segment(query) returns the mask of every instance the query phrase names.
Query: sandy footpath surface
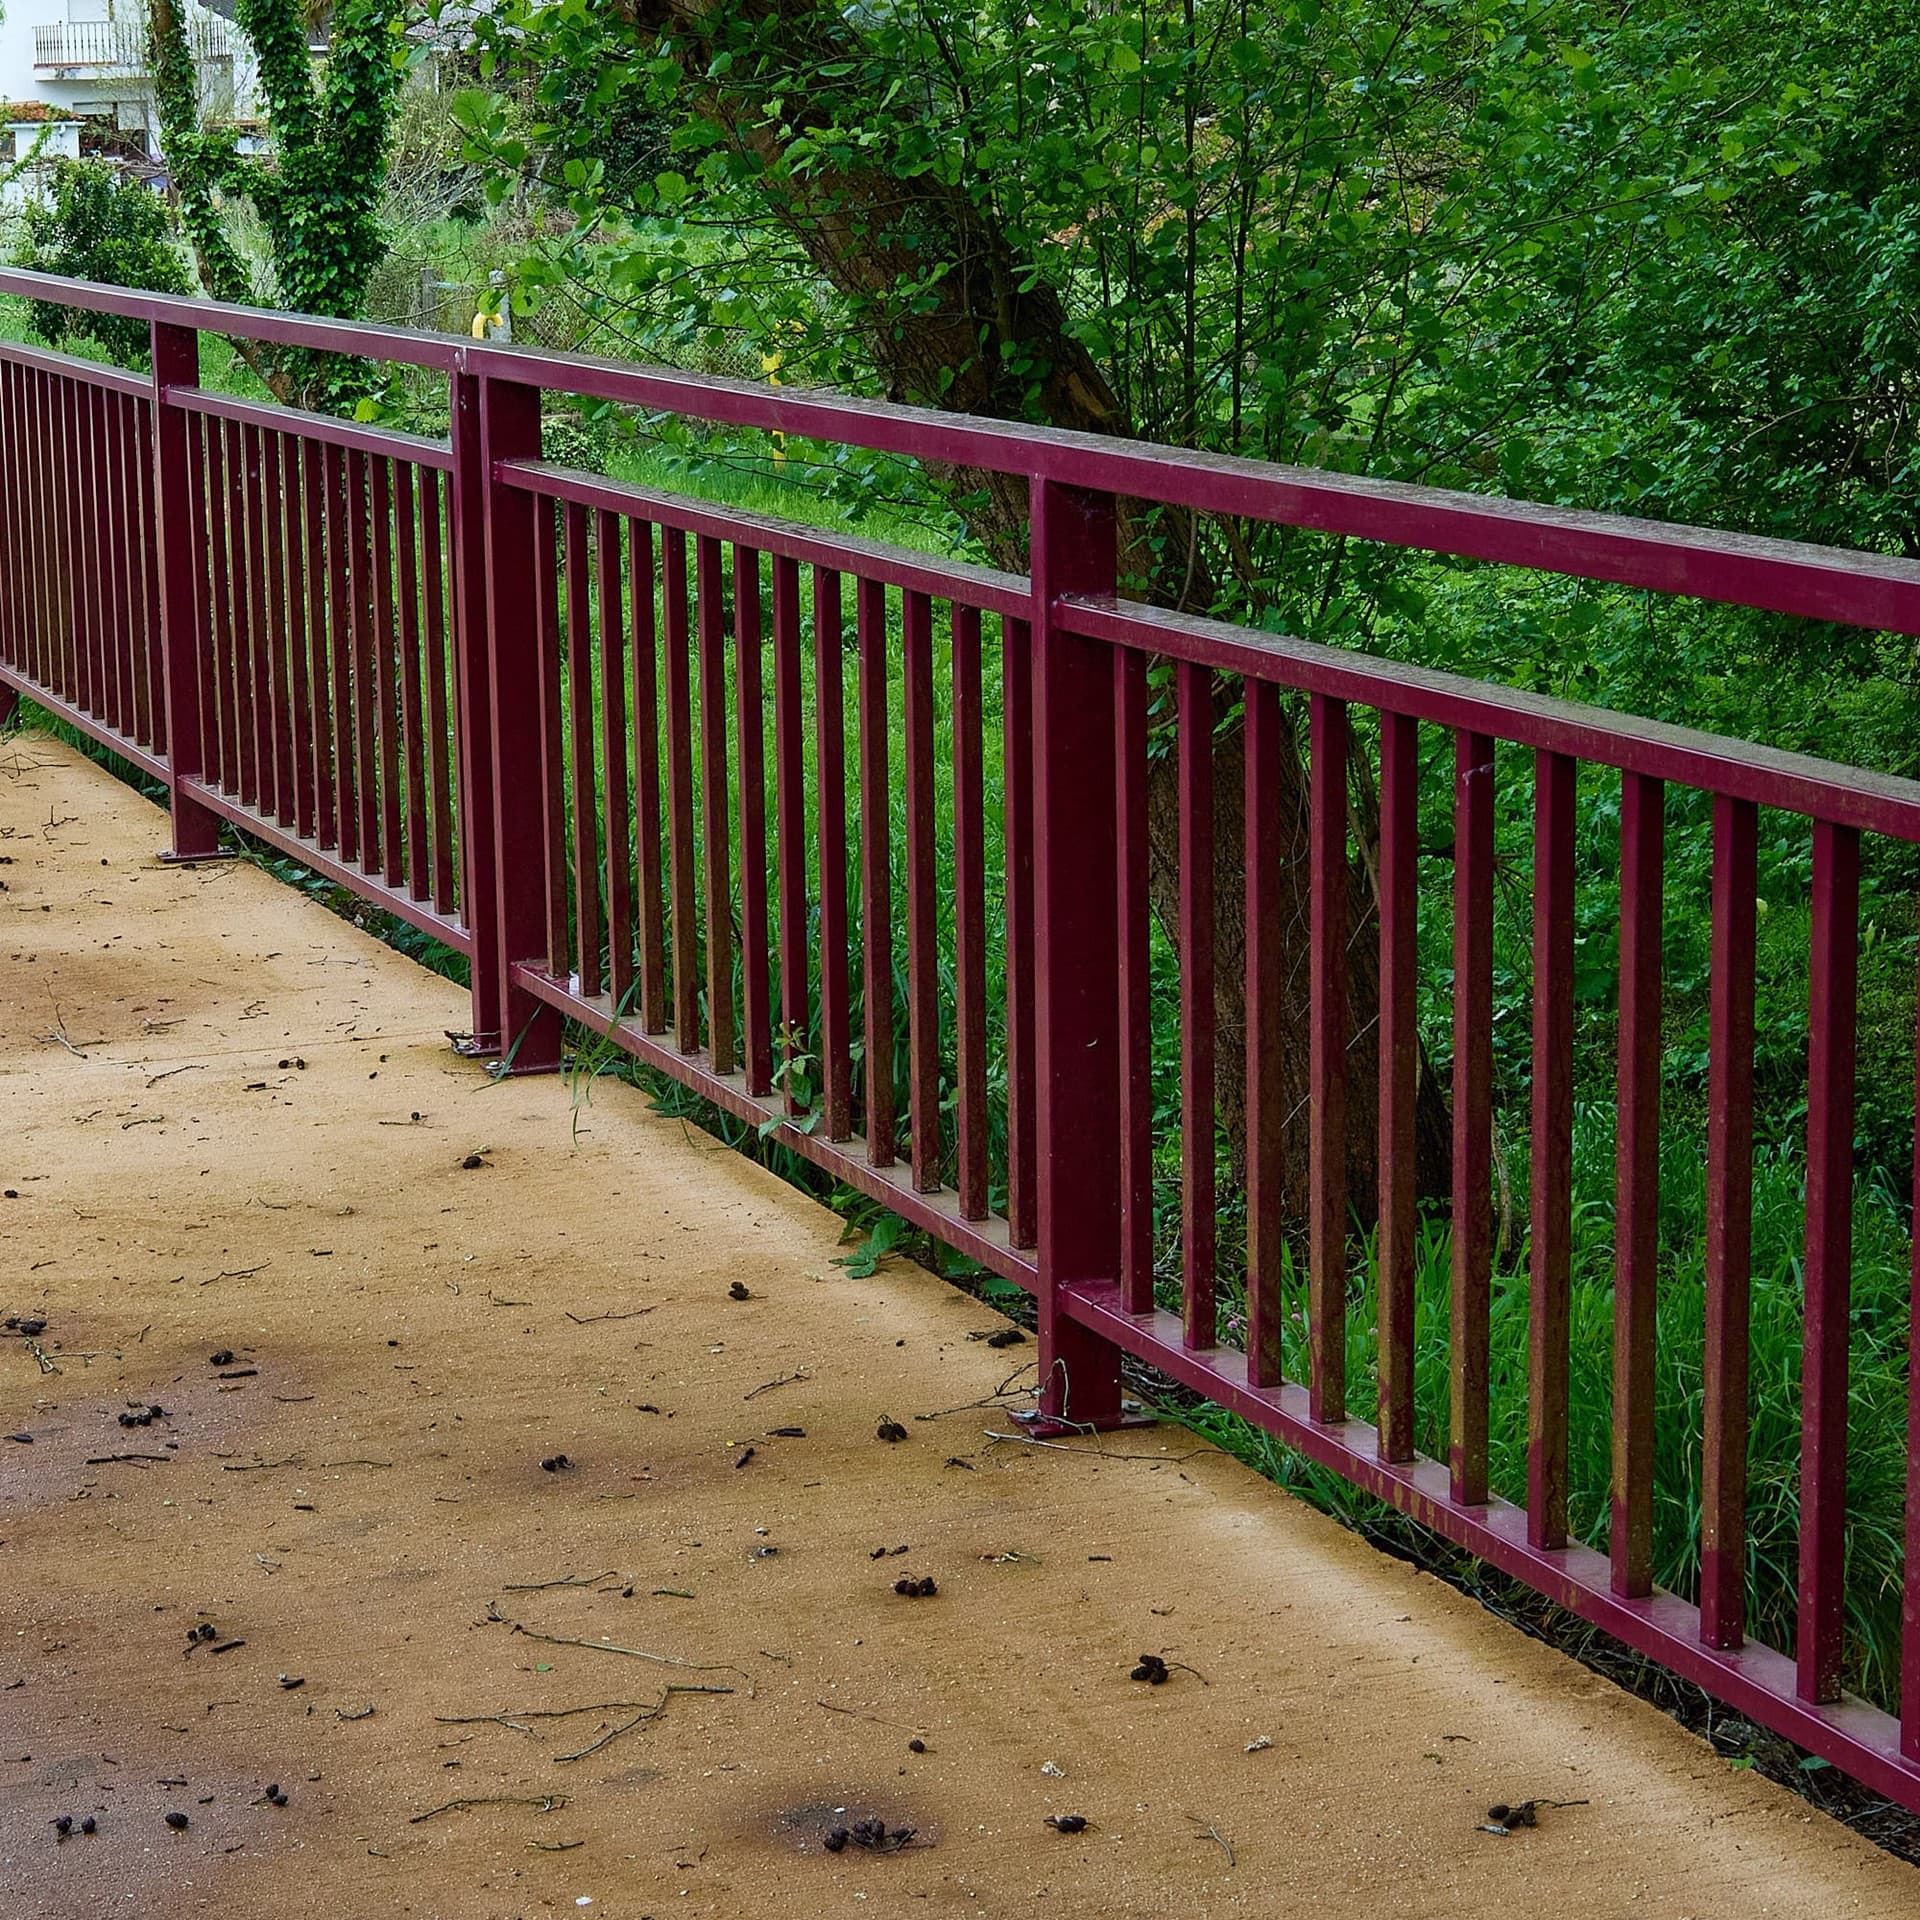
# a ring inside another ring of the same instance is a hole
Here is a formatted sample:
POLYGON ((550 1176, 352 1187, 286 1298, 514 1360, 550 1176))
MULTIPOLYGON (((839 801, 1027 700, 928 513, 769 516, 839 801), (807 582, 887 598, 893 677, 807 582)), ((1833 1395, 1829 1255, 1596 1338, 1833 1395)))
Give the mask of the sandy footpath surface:
POLYGON ((47 1321, 38 1336, 0 1335, 0 1433, 0 1506, 0 1911, 8 1920, 585 1916, 1050 1915, 1894 1916, 1920 1914, 1920 1877, 1711 1753, 1671 1723, 1171 1429, 1056 1450, 988 1440, 990 1409, 921 1417, 990 1395, 1033 1349, 988 1350, 994 1315, 902 1262, 864 1281, 838 1269, 833 1217, 617 1086, 577 1110, 560 1080, 494 1084, 445 1045, 463 996, 246 865, 163 869, 161 815, 63 747, 28 735, 0 752, 0 1314, 47 1321), (901 1853, 826 1852, 823 1833, 865 1818, 915 1830, 901 1853), (1508 1839, 1477 1830, 1492 1801, 1580 1800, 1508 1839), (1164 1687, 1128 1679, 1143 1649, 1176 1663, 1164 1687), (937 1596, 897 1597, 902 1575, 934 1577, 937 1596))

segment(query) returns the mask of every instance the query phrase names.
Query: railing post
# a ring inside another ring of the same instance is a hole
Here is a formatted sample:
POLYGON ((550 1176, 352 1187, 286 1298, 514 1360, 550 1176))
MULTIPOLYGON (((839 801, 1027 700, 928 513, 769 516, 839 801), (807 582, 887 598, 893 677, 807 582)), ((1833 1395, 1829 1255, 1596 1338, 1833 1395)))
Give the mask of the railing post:
POLYGON ((200 338, 194 329, 155 322, 151 326, 154 438, 154 523, 146 535, 158 544, 162 672, 166 714, 167 768, 172 836, 171 859, 202 860, 218 855, 219 817, 190 795, 184 783, 202 778, 205 767, 205 719, 201 704, 199 592, 198 570, 203 561, 191 534, 191 496, 199 477, 193 471, 189 417, 167 400, 168 388, 198 386, 200 338))
POLYGON ((488 487, 482 447, 481 380, 459 371, 449 381, 450 409, 455 751, 460 854, 460 913, 473 945, 470 963, 471 1033, 458 1050, 475 1058, 498 1056, 503 1051, 501 1002, 504 985, 497 872, 497 791, 489 686, 487 517, 488 487))
POLYGON ((487 783, 493 830, 494 947, 500 1053, 512 1073, 552 1072, 560 1062, 561 1022, 557 1012, 511 981, 515 961, 548 965, 545 787, 539 724, 541 702, 536 552, 538 522, 532 497, 497 477, 502 462, 540 458, 540 391, 534 387, 482 375, 478 380, 479 497, 484 526, 486 581, 484 636, 488 714, 483 780, 471 783, 469 793, 487 783))
POLYGON ((1114 1281, 1121 1254, 1120 1011, 1115 716, 1111 652, 1108 646, 1056 630, 1053 603, 1064 593, 1111 595, 1116 585, 1116 515, 1114 498, 1036 478, 1031 497, 1034 754, 1036 1106, 1041 1417, 1081 1427, 1110 1427, 1121 1420, 1120 1350, 1069 1316, 1064 1297, 1077 1283, 1114 1281))

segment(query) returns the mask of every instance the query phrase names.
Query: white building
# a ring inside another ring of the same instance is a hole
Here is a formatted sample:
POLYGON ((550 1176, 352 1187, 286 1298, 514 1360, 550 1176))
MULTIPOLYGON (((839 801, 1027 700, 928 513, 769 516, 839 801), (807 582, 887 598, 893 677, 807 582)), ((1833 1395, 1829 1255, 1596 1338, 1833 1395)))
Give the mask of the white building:
MULTIPOLYGON (((59 157, 102 157, 149 175, 160 171, 157 119, 149 73, 145 0, 5 0, 0 19, 0 171, 31 156, 43 163, 59 157)), ((250 46, 230 16, 231 0, 179 0, 198 71, 202 116, 248 124, 258 113, 257 69, 250 46)), ((34 190, 37 167, 9 183, 7 199, 34 190)))

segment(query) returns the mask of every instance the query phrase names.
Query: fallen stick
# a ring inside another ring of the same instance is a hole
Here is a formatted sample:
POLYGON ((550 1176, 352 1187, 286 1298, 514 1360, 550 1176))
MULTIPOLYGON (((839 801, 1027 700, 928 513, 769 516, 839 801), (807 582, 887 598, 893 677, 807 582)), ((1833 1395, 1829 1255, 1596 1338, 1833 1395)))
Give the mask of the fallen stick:
POLYGON ((685 1661, 673 1653, 649 1653, 645 1647, 623 1647, 608 1640, 579 1640, 568 1634, 544 1634, 507 1617, 488 1600, 488 1619, 531 1640, 539 1640, 550 1647, 586 1647, 587 1653, 621 1653, 632 1661, 653 1661, 657 1667, 679 1667, 696 1674, 738 1674, 747 1684, 747 1693, 753 1696, 753 1675, 744 1667, 734 1667, 730 1661, 685 1661))
POLYGON ((565 1795, 549 1795, 536 1797, 495 1795, 466 1797, 453 1800, 409 1818, 409 1824, 419 1824, 446 1813, 490 1805, 526 1806, 543 1813, 563 1808, 568 1802, 565 1795))
POLYGON ((757 1386, 743 1396, 743 1400, 749 1401, 766 1392, 785 1385, 810 1380, 812 1375, 805 1369, 801 1369, 781 1376, 757 1386))

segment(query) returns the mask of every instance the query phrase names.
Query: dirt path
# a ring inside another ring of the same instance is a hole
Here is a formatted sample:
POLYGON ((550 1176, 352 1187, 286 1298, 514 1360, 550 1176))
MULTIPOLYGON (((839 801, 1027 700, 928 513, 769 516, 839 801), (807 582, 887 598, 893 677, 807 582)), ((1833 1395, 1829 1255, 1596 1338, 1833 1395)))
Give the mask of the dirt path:
POLYGON ((1134 1433, 1070 1453, 986 1438, 1006 1422, 981 1409, 919 1418, 990 1394, 1033 1349, 988 1350, 992 1315, 910 1266, 855 1281, 833 1265, 837 1222, 770 1178, 614 1087, 576 1114, 560 1081, 493 1084, 445 1046, 463 997, 250 867, 159 868, 160 815, 63 747, 25 737, 0 754, 0 1313, 48 1324, 0 1337, 0 1431, 0 1519, 0 1910, 10 1917, 389 1916, 976 1914, 1133 1915, 1912 1915, 1920 1879, 1596 1679, 1176 1432, 1134 1433), (822 1834, 866 1817, 916 1830, 899 1855, 824 1851, 822 1834), (1492 1801, 1583 1800, 1506 1839, 1477 1830, 1492 1801), (1157 1688, 1127 1678, 1142 1649, 1179 1663, 1157 1688), (933 1576, 936 1597, 897 1597, 900 1576, 933 1576), (606 1639, 672 1663, 564 1643, 606 1639), (58 1839, 57 1815, 99 1827, 58 1839))

